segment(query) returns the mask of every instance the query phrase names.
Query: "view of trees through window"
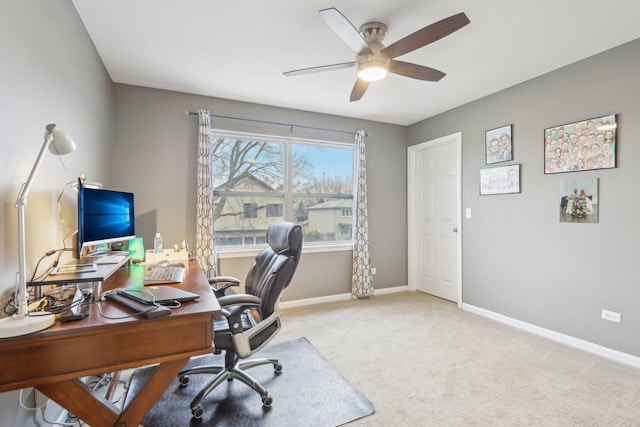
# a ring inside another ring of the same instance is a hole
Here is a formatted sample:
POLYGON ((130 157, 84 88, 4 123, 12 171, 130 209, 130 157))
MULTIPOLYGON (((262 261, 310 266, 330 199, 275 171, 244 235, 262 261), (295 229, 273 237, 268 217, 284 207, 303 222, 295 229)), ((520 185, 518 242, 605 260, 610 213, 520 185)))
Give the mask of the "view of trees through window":
POLYGON ((333 242, 350 241, 352 236, 353 186, 353 147, 349 145, 295 140, 262 139, 224 134, 212 134, 212 174, 214 221, 217 246, 243 246, 264 244, 266 231, 270 223, 285 220, 302 224, 305 242, 333 242))

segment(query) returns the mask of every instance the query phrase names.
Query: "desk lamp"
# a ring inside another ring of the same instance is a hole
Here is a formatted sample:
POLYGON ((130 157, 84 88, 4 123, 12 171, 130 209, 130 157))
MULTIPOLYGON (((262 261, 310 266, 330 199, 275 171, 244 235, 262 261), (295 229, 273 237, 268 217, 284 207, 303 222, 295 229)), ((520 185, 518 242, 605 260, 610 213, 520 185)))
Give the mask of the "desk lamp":
POLYGON ((18 229, 19 269, 16 286, 15 300, 18 305, 18 312, 10 317, 0 319, 0 338, 20 336, 46 329, 55 323, 55 315, 51 313, 28 313, 28 295, 26 281, 26 261, 24 213, 28 194, 35 176, 41 165, 47 150, 56 155, 64 155, 70 153, 76 149, 76 145, 70 136, 61 129, 57 129, 55 124, 48 124, 46 128, 43 145, 27 180, 21 187, 15 204, 18 214, 18 229))

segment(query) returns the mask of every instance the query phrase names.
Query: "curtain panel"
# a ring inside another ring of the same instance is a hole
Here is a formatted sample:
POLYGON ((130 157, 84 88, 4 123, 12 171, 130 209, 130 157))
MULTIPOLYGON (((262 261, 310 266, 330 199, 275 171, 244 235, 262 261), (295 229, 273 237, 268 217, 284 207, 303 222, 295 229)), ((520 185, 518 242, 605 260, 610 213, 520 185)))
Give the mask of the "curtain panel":
POLYGON ((352 287, 352 296, 356 298, 368 298, 374 294, 373 282, 371 272, 371 266, 369 252, 368 218, 367 199, 366 170, 366 155, 365 138, 366 134, 363 129, 355 133, 355 142, 357 159, 356 182, 355 188, 356 196, 355 229, 353 235, 353 264, 352 287))
POLYGON ((196 232, 195 255, 207 277, 211 277, 217 275, 217 259, 215 251, 214 240, 215 242, 213 219, 211 177, 211 140, 210 136, 211 120, 210 112, 203 110, 199 110, 198 141, 196 196, 196 232))

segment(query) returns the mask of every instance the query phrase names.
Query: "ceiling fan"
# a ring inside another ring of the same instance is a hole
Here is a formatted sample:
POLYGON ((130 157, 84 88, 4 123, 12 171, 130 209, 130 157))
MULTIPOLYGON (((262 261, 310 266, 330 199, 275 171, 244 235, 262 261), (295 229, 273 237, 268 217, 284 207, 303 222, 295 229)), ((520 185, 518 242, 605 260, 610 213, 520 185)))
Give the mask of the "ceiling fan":
POLYGON ((416 79, 428 81, 438 81, 444 77, 445 73, 435 69, 394 59, 438 40, 450 34, 467 25, 470 21, 463 12, 449 17, 423 28, 405 37, 386 47, 381 43, 387 33, 387 26, 379 22, 366 23, 357 30, 345 16, 335 8, 320 9, 321 16, 333 31, 350 47, 356 52, 356 60, 348 62, 302 69, 284 72, 284 76, 294 76, 352 67, 356 66, 358 70, 358 78, 352 90, 350 98, 351 102, 360 100, 368 88, 369 82, 379 80, 385 77, 388 72, 416 79))

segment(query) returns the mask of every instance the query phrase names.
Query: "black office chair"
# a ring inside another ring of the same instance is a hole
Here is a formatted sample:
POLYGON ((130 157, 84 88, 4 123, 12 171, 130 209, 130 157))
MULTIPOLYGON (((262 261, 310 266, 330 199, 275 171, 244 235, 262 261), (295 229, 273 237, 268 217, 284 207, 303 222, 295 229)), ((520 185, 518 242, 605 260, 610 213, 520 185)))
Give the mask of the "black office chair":
POLYGON ((245 294, 235 294, 225 295, 225 291, 231 286, 239 286, 240 280, 222 276, 209 279, 222 309, 221 315, 216 318, 214 325, 214 338, 215 354, 225 351, 225 366, 199 366, 183 370, 179 374, 180 386, 185 387, 189 381, 188 374, 218 374, 210 380, 192 401, 190 407, 194 418, 201 418, 203 411, 201 401, 215 388, 226 380, 238 379, 260 393, 265 410, 270 407, 273 400, 266 389, 243 370, 266 364, 272 364, 277 375, 281 372, 282 366, 277 359, 268 359, 264 358, 242 361, 260 350, 277 334, 281 327, 278 303, 282 292, 289 284, 297 267, 302 247, 302 230, 298 224, 283 222, 271 224, 268 229, 266 238, 268 246, 257 255, 245 281, 245 294))

